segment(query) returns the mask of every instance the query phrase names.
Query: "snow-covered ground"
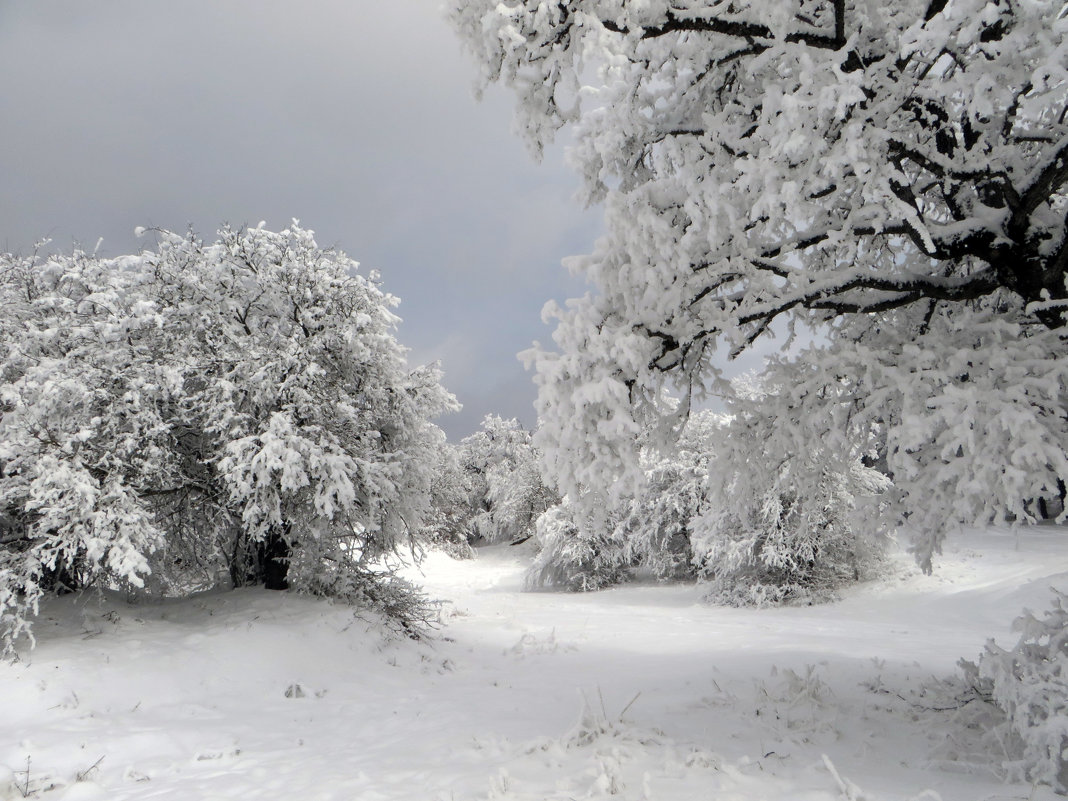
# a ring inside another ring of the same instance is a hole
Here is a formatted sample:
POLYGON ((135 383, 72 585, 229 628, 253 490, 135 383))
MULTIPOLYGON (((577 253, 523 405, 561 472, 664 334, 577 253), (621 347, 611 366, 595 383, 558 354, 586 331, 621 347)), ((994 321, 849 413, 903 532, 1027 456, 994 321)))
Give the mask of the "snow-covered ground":
POLYGON ((38 646, 15 664, 0 664, 0 799, 300 799, 459 801, 466 799, 648 799, 652 801, 797 801, 933 799, 960 801, 1054 798, 1048 789, 1001 783, 991 771, 998 754, 977 752, 957 713, 928 709, 945 703, 923 685, 953 673, 958 657, 976 658, 988 636, 1011 644, 1010 623, 1023 606, 1045 609, 1051 585, 1068 586, 1068 530, 1044 526, 1018 537, 1006 532, 978 531, 950 543, 933 576, 923 576, 902 556, 893 578, 856 588, 836 605, 771 610, 740 610, 704 606, 695 586, 633 585, 588 595, 520 592, 525 552, 510 547, 484 549, 475 561, 459 562, 434 554, 424 563, 422 581, 432 595, 449 599, 438 638, 428 643, 391 640, 343 606, 261 590, 211 594, 180 602, 127 604, 119 598, 95 596, 49 601, 37 623, 38 646))

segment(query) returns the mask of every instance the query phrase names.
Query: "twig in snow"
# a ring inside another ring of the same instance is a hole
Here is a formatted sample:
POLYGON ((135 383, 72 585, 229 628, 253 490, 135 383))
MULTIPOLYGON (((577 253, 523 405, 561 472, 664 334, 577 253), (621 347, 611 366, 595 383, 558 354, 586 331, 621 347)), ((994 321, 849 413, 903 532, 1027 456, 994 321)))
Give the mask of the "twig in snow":
POLYGON ((21 786, 14 780, 13 784, 20 793, 23 798, 29 797, 30 773, 30 769, 31 757, 28 755, 26 759, 26 770, 23 772, 25 777, 23 785, 21 786))
POLYGON ((638 699, 642 693, 639 691, 625 706, 620 713, 619 718, 621 722, 624 715, 629 709, 638 699))
POLYGON ((842 778, 827 755, 823 753, 822 758, 823 762, 828 771, 834 779, 840 790, 845 801, 864 801, 865 797, 859 787, 849 781, 842 778))
POLYGON ((76 781, 80 782, 85 781, 89 774, 96 769, 106 756, 107 755, 102 755, 96 762, 84 771, 81 771, 77 773, 76 781))

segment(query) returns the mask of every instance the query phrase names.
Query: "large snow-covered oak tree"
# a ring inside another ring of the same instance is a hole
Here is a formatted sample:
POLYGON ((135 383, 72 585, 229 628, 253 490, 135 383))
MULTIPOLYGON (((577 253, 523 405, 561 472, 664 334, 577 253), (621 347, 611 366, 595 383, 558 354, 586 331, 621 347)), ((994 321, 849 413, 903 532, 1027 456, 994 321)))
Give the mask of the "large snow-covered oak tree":
POLYGON ((410 368, 395 337, 395 301, 343 253, 318 247, 311 232, 295 224, 283 232, 224 228, 215 243, 159 230, 155 249, 113 260, 85 254, 0 258, 0 630, 7 644, 24 629, 41 593, 57 586, 134 585, 154 581, 162 592, 183 592, 212 582, 221 571, 236 585, 255 583, 396 603, 375 572, 376 560, 415 536, 428 506, 435 454, 445 439, 431 419, 456 406, 433 368, 410 368))
POLYGON ((573 261, 597 291, 546 313, 557 318, 556 351, 537 347, 528 358, 536 366, 546 465, 573 501, 595 507, 613 479, 639 475, 639 453, 651 443, 666 443, 700 395, 718 387, 722 356, 736 356, 775 331, 816 333, 819 346, 778 365, 772 384, 794 377, 805 385, 773 400, 808 433, 808 445, 828 435, 843 436, 842 467, 874 447, 894 481, 897 516, 910 513, 922 533, 916 551, 926 565, 947 526, 1005 515, 1034 520, 1034 497, 1057 495, 1068 477, 1065 336, 1068 194, 1068 18, 1061 0, 600 0, 467 0, 452 4, 451 21, 480 64, 482 84, 501 83, 516 91, 521 128, 536 149, 569 124, 587 201, 605 203, 607 232, 590 255, 573 261), (661 403, 664 388, 682 392, 681 406, 661 403))

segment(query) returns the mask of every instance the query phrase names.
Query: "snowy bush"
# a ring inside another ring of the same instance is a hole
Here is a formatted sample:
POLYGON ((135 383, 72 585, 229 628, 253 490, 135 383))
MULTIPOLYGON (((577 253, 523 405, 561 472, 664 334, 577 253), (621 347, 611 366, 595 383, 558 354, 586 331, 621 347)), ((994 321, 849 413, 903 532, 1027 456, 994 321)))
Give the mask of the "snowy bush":
POLYGON ((659 579, 683 578, 694 575, 692 539, 693 525, 706 501, 707 466, 714 433, 723 422, 722 416, 706 412, 696 413, 669 455, 648 451, 642 455, 643 481, 632 493, 624 494, 596 516, 566 501, 548 511, 538 520, 537 535, 541 549, 528 575, 529 585, 591 590, 620 581, 638 571, 659 579))
MULTIPOLYGON (((699 575, 711 581, 710 598, 737 605, 827 600, 838 588, 875 574, 880 564, 889 532, 876 513, 889 484, 887 477, 861 463, 867 449, 845 437, 826 437, 817 445, 798 437, 790 401, 780 392, 759 388, 750 381, 737 381, 729 416, 706 411, 693 412, 671 451, 644 450, 642 482, 629 484, 599 515, 569 502, 549 511, 538 521, 538 538, 542 548, 529 575, 530 584, 593 590, 641 571, 656 578, 678 578, 699 575)), ((825 404, 834 403, 833 393, 824 392, 825 404)))
POLYGON ((536 535, 540 549, 527 573, 527 585, 531 588, 548 588, 579 591, 596 590, 619 582, 626 576, 625 564, 620 557, 621 549, 618 543, 611 542, 606 533, 598 534, 602 530, 590 521, 576 520, 576 511, 566 497, 562 502, 543 513, 536 522, 536 535))
POLYGON ((636 567, 653 577, 667 579, 693 576, 692 525, 704 504, 706 475, 702 463, 706 459, 700 454, 681 453, 675 459, 659 459, 647 467, 645 485, 639 494, 621 503, 613 512, 612 540, 620 545, 619 562, 636 567))
POLYGON ((454 558, 462 559, 474 557, 475 553, 469 542, 470 521, 473 515, 471 498, 474 492, 470 473, 463 468, 459 461, 458 448, 444 440, 436 452, 430 489, 430 505, 423 522, 422 536, 428 546, 445 552, 454 558))
MULTIPOLYGON (((850 443, 848 435, 812 442, 802 432, 793 400, 777 387, 738 380, 731 408, 733 415, 723 427, 712 449, 703 515, 693 523, 693 554, 711 583, 710 596, 726 603, 744 605, 821 600, 832 597, 836 589, 870 576, 880 563, 888 533, 878 514, 879 497, 890 486, 887 477, 863 464, 864 443, 850 443)), ((821 399, 825 406, 841 402, 833 388, 826 388, 821 399)))
POLYGON ((1041 619, 1027 611, 1015 621, 1014 628, 1022 634, 1017 644, 1009 651, 990 641, 979 659, 978 675, 988 682, 992 700, 1005 714, 1009 737, 1022 744, 1022 753, 1019 760, 1009 764, 1010 773, 1037 783, 1047 784, 1060 794, 1068 794, 1068 607, 1068 595, 1055 590, 1052 606, 1041 619))
POLYGON ((100 259, 80 252, 43 258, 0 258, 0 612, 6 646, 22 630, 41 593, 61 579, 75 588, 102 583, 141 586, 151 572, 156 587, 176 593, 198 588, 225 571, 234 585, 264 581, 269 587, 311 589, 318 570, 362 570, 417 534, 428 504, 433 455, 444 438, 430 419, 455 406, 434 368, 409 368, 394 336, 396 300, 378 289, 376 276, 364 277, 343 253, 318 248, 311 232, 294 225, 283 232, 223 229, 215 243, 161 231, 156 250, 117 259, 100 259), (289 576, 290 560, 303 567, 289 576))
POLYGON ((874 576, 883 548, 875 524, 856 519, 856 494, 878 492, 885 484, 885 477, 857 463, 850 472, 817 472, 802 482, 795 482, 793 471, 820 470, 820 465, 798 458, 785 465, 761 487, 742 487, 743 477, 736 475, 708 500, 709 510, 695 525, 694 545, 704 573, 711 581, 709 595, 713 599, 734 605, 757 605, 828 600, 843 586, 874 576))

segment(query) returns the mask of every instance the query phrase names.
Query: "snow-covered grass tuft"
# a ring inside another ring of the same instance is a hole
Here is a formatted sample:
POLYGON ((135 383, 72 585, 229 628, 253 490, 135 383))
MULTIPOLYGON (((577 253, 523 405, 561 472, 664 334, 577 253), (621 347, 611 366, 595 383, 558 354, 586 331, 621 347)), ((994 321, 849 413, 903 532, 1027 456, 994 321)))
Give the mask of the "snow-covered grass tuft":
POLYGON ((497 744, 502 764, 491 778, 485 798, 503 801, 566 801, 570 799, 630 799, 648 801, 703 798, 826 801, 875 801, 875 797, 864 794, 856 784, 842 776, 826 754, 803 768, 799 776, 775 777, 762 759, 742 758, 731 762, 712 750, 677 741, 657 728, 644 728, 625 719, 626 712, 639 696, 616 714, 609 713, 599 692, 595 698, 583 694, 579 720, 561 736, 515 745, 497 744))

